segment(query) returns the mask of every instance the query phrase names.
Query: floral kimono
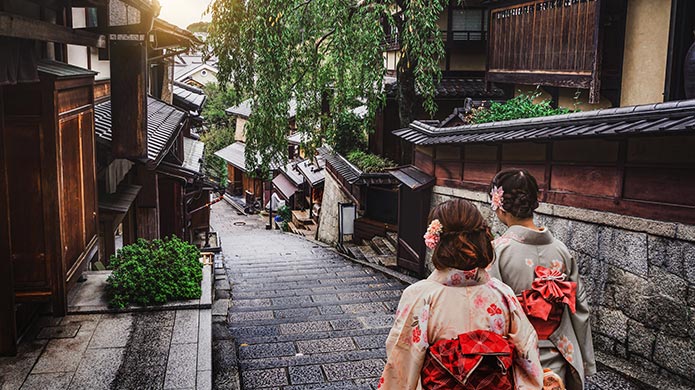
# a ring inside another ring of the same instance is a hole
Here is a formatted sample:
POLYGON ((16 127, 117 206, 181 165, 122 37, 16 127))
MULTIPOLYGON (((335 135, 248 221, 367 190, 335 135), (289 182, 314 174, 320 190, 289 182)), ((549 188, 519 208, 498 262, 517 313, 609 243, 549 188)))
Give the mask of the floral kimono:
POLYGON ((573 301, 558 306, 557 323, 550 329, 545 328, 529 313, 529 318, 538 330, 541 361, 544 368, 549 368, 562 377, 568 390, 582 390, 586 376, 594 374, 596 369, 589 318, 589 308, 584 290, 579 277, 578 266, 563 243, 555 239, 546 228, 539 231, 515 225, 509 228, 503 236, 494 241, 496 259, 488 269, 490 275, 501 280, 512 288, 517 295, 525 295, 543 279, 565 281, 574 285, 570 295, 573 301))
POLYGON ((378 389, 383 390, 408 390, 421 389, 421 372, 428 348, 432 344, 440 340, 455 339, 461 334, 479 330, 486 330, 505 336, 514 347, 514 381, 517 389, 538 389, 542 388, 543 374, 539 359, 536 334, 520 307, 512 290, 498 280, 492 279, 484 269, 468 271, 450 269, 434 271, 428 279, 420 281, 410 286, 403 292, 396 315, 395 322, 386 341, 387 362, 378 389))

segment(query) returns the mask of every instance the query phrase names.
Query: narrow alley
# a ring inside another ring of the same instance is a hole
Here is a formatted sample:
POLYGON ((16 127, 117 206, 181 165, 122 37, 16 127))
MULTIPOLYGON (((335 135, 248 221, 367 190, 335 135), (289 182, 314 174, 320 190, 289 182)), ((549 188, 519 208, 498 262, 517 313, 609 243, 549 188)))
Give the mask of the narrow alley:
POLYGON ((385 355, 384 345, 404 284, 369 268, 349 261, 330 250, 293 235, 264 230, 264 222, 257 216, 240 216, 228 204, 221 202, 213 207, 211 221, 215 229, 221 234, 225 266, 231 283, 232 301, 229 313, 229 328, 238 346, 242 388, 246 390, 256 389, 374 389, 383 368, 385 355))

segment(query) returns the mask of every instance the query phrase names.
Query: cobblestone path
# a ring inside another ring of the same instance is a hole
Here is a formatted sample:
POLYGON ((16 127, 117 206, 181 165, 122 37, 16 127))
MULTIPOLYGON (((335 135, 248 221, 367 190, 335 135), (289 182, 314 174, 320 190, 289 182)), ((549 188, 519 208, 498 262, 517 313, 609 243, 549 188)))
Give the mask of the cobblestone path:
MULTIPOLYGON (((264 229, 265 221, 258 217, 239 216, 226 202, 214 205, 211 222, 222 238, 224 261, 232 296, 227 323, 231 335, 236 341, 242 389, 320 390, 375 389, 385 361, 384 345, 404 284, 369 268, 346 260, 329 250, 293 235, 264 229)), ((586 390, 634 390, 651 389, 600 363, 598 373, 588 380, 586 390)), ((677 390, 685 387, 671 386, 677 390)), ((217 388, 230 388, 226 385, 217 388)))
POLYGON ((213 225, 222 235, 225 263, 232 291, 232 301, 229 314, 229 328, 238 345, 238 357, 243 389, 374 389, 383 368, 385 355, 384 345, 400 295, 405 286, 400 282, 364 266, 350 262, 331 251, 295 236, 275 231, 264 231, 260 218, 239 216, 225 203, 213 211, 213 225))

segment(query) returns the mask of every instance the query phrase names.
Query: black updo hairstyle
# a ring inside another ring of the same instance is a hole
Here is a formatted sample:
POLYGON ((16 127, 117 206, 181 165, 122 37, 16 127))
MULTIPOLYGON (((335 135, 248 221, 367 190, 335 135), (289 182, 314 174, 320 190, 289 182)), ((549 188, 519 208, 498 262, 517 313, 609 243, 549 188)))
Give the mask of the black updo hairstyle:
POLYGON ((502 208, 507 212, 520 219, 524 219, 532 217, 535 209, 539 207, 538 196, 538 185, 536 180, 526 169, 510 168, 498 172, 492 180, 491 187, 501 187, 504 191, 502 208))

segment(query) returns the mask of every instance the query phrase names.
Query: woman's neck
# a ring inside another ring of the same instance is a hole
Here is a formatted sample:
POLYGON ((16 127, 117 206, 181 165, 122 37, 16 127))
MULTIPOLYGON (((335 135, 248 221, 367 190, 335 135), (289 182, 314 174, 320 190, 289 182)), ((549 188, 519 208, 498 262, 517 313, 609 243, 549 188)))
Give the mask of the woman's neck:
POLYGON ((514 218, 510 218, 509 222, 508 227, 515 226, 515 225, 520 226, 534 230, 539 231, 543 230, 535 224, 533 218, 519 219, 514 218))

